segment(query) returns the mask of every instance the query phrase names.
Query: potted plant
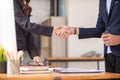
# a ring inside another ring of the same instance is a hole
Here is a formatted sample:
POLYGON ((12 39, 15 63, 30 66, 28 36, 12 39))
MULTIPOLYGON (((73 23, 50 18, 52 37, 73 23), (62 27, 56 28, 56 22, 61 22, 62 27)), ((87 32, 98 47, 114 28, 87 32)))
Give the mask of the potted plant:
POLYGON ((7 59, 5 53, 5 49, 2 47, 0 47, 0 73, 6 73, 7 69, 7 59))

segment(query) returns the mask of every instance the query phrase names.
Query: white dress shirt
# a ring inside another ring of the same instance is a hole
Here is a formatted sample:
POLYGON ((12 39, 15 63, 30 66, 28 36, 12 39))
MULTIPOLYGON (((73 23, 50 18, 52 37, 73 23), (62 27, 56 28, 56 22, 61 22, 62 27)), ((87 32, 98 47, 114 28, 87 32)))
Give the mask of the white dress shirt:
POLYGON ((106 0, 107 2, 106 1, 107 9, 108 15, 110 10, 112 0, 106 0))
MULTIPOLYGON (((108 15, 109 15, 111 4, 112 0, 106 0, 107 2, 106 3, 108 15)), ((107 47, 107 52, 108 54, 113 52, 111 50, 110 47, 110 46, 107 47)))

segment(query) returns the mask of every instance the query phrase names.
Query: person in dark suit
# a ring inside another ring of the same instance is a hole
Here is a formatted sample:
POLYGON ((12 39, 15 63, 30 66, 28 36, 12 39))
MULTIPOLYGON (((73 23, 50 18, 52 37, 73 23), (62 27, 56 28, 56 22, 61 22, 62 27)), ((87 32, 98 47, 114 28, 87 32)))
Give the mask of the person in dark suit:
POLYGON ((30 18, 32 9, 29 5, 30 0, 14 0, 14 9, 15 21, 16 33, 17 43, 17 47, 18 51, 21 50, 27 50, 30 56, 34 61, 35 62, 40 62, 40 59, 38 51, 34 42, 34 38, 32 34, 33 33, 46 36, 51 37, 52 35, 52 33, 57 34, 58 31, 59 33, 60 29, 59 27, 47 26, 45 26, 38 24, 30 22, 30 18))
MULTIPOLYGON (((71 31, 69 32, 72 34, 77 34, 79 38, 79 39, 90 38, 98 38, 102 37, 103 41, 105 45, 104 46, 104 52, 105 62, 105 66, 106 72, 119 73, 120 73, 120 0, 100 0, 99 5, 99 12, 96 28, 83 28, 69 27, 71 31)), ((59 34, 60 36, 65 35, 63 34, 59 34)), ((66 27, 65 25, 64 27, 66 27)), ((66 38, 65 36, 64 38, 66 38)))

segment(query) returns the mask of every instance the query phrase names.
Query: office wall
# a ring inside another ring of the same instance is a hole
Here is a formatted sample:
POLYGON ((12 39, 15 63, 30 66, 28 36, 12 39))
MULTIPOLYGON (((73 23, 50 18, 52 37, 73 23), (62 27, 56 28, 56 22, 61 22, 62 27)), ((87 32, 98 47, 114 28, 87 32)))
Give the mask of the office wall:
MULTIPOLYGON (((95 27, 96 25, 97 18, 98 14, 98 8, 99 0, 66 0, 66 9, 67 23, 69 26, 80 27, 95 27)), ((84 39, 78 40, 78 37, 76 36, 71 36, 68 38, 68 42, 67 44, 68 48, 67 52, 68 50, 68 55, 66 56, 71 57, 79 57, 84 54, 92 50, 96 51, 96 53, 101 53, 102 56, 103 54, 103 45, 101 41, 101 39, 95 38, 88 39, 84 39)), ((70 63, 69 62, 68 67, 77 67, 82 69, 91 68, 96 68, 96 63, 94 62, 92 63, 70 63), (79 64, 81 65, 78 65, 79 64)), ((104 69, 104 65, 102 62, 102 69, 104 69)))
POLYGON ((0 33, 0 47, 1 45, 1 38, 2 36, 0 31, 0 33))
POLYGON ((40 23, 48 19, 50 15, 50 0, 31 0, 30 4, 32 7, 33 8, 31 20, 33 22, 40 23))

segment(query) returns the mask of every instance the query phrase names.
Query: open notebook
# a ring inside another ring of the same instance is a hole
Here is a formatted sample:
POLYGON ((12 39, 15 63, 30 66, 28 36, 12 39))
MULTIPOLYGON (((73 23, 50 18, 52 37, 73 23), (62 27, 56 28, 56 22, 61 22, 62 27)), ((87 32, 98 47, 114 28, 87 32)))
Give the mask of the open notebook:
POLYGON ((102 70, 82 70, 74 68, 61 68, 57 69, 53 69, 54 72, 63 73, 69 73, 67 74, 72 73, 96 73, 105 72, 102 70))
POLYGON ((44 66, 20 66, 20 73, 23 74, 32 74, 35 73, 33 74, 42 73, 51 73, 51 72, 48 67, 44 66))

